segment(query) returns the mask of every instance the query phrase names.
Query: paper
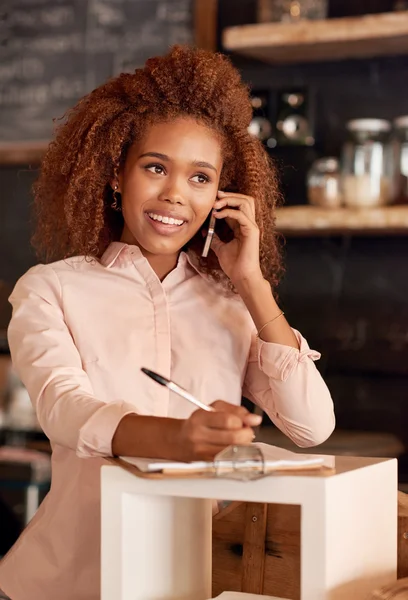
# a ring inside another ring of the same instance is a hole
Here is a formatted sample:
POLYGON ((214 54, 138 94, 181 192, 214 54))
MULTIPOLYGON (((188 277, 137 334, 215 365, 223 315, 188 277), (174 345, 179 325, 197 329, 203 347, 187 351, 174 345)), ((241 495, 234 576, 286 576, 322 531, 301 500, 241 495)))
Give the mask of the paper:
POLYGON ((284 600, 286 599, 262 595, 242 593, 238 592, 225 592, 211 600, 284 600))
MULTIPOLYGON (((322 466, 334 467, 334 457, 322 455, 306 454, 295 453, 285 449, 262 443, 253 444, 260 449, 264 457, 264 465, 266 471, 273 471, 295 469, 304 469, 322 466)), ((163 460, 157 460, 145 458, 121 457, 121 459, 135 466, 141 471, 147 473, 160 472, 164 470, 168 472, 175 471, 195 472, 200 471, 204 471, 214 466, 213 462, 197 461, 188 463, 163 460)), ((231 461, 217 461, 217 468, 222 469, 233 469, 235 464, 231 461)), ((255 460, 247 460, 244 464, 239 464, 247 469, 259 467, 259 461, 255 460)))

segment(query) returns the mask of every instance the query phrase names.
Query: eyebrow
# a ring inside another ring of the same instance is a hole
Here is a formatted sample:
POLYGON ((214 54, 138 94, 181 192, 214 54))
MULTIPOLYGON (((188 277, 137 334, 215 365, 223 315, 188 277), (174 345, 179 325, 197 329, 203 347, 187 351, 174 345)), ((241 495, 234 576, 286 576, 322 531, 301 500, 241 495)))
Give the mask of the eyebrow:
MULTIPOLYGON (((148 152, 143 154, 138 158, 149 157, 158 158, 158 159, 169 162, 172 159, 166 155, 161 153, 153 152, 148 152)), ((206 168, 210 169, 216 172, 217 174, 217 169, 210 163, 203 161, 192 161, 192 163, 191 164, 197 167, 206 168)))

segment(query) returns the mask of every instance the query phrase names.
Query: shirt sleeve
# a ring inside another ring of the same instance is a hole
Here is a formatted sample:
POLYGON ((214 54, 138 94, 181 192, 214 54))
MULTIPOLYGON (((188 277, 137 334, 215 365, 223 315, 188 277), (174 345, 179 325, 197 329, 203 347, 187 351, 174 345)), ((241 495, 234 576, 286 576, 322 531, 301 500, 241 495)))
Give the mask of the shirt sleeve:
POLYGON ((309 447, 317 445, 326 440, 334 430, 335 422, 333 403, 330 393, 314 362, 320 358, 320 353, 310 349, 306 341, 297 330, 293 330, 299 343, 299 349, 280 344, 263 342, 254 334, 242 393, 266 412, 276 426, 296 444, 300 447, 309 447))
POLYGON ((51 442, 70 448, 80 457, 112 456, 112 438, 120 421, 125 415, 137 412, 132 404, 118 399, 108 403, 95 398, 90 380, 82 367, 82 360, 64 318, 61 289, 57 275, 51 265, 39 265, 29 270, 17 283, 9 299, 13 309, 12 316, 8 330, 8 338, 13 365, 28 391, 40 425, 51 442))

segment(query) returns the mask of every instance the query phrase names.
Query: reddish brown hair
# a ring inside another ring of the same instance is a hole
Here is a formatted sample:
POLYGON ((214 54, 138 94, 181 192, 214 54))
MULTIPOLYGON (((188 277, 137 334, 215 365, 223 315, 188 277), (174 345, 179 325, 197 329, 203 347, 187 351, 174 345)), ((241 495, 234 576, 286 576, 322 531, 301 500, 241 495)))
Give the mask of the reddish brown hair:
MULTIPOLYGON (((43 160, 40 175, 34 187, 37 227, 33 239, 34 246, 46 261, 59 259, 74 255, 100 256, 112 241, 120 239, 123 222, 123 216, 112 209, 112 190, 110 185, 124 161, 130 145, 142 136, 149 123, 189 115, 221 134, 224 165, 219 189, 240 192, 254 197, 261 242, 260 256, 263 273, 273 285, 277 284, 281 270, 279 245, 274 228, 274 212, 279 196, 275 171, 262 144, 248 133, 252 112, 248 89, 227 57, 187 46, 174 46, 167 55, 149 59, 144 67, 131 74, 122 74, 94 90, 67 113, 64 123, 58 127, 55 139, 50 145, 43 160)), ((210 253, 209 259, 200 259, 200 268, 218 280, 223 277, 215 254, 210 253)), ((199 256, 204 244, 200 232, 188 245, 188 250, 199 256)), ((225 224, 216 223, 221 239, 227 240, 230 233, 225 224)))

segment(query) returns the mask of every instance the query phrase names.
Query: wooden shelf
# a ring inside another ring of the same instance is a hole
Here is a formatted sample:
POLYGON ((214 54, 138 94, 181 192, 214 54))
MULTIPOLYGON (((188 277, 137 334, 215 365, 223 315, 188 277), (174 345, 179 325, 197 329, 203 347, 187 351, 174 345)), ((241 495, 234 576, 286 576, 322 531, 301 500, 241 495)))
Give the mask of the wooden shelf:
POLYGON ((0 165, 30 165, 32 164, 37 165, 40 163, 50 141, 40 140, 41 141, 25 142, 16 142, 4 143, 0 142, 0 165))
POLYGON ((304 21, 296 23, 263 23, 226 28, 223 33, 223 45, 225 49, 272 64, 310 62, 373 57, 408 53, 408 11, 396 12, 326 20, 304 21))
POLYGON ((396 235, 403 234, 408 235, 408 205, 365 209, 350 209, 346 208, 336 209, 325 209, 307 205, 284 207, 277 210, 276 228, 287 237, 304 236, 321 236, 335 234, 384 235, 396 235))

